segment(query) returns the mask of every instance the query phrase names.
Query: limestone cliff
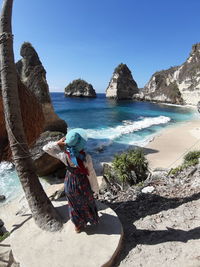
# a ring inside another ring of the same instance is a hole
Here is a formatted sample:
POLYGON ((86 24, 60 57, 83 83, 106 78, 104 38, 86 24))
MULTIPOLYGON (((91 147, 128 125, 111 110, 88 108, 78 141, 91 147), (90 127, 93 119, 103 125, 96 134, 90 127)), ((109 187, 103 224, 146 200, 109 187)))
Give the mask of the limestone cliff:
POLYGON ((170 69, 157 72, 153 74, 149 82, 145 86, 141 93, 135 96, 136 99, 140 99, 144 100, 162 102, 177 104, 182 104, 197 105, 200 98, 200 43, 196 43, 198 44, 193 45, 192 50, 188 58, 182 65, 170 68, 170 69))
MULTIPOLYGON (((33 93, 29 91, 23 83, 18 78, 18 90, 20 101, 21 110, 24 129, 28 144, 29 144, 30 147, 36 140, 39 137, 43 130, 44 124, 44 118, 41 105, 38 101, 33 93)), ((10 160, 11 158, 11 151, 9 145, 7 133, 5 123, 3 106, 1 94, 1 85, 0 87, 0 162, 3 160, 10 160)))
POLYGON ((92 85, 88 83, 84 80, 80 79, 79 79, 72 81, 65 89, 65 96, 70 97, 91 97, 95 98, 96 97, 96 93, 92 85))
POLYGON ((128 65, 124 64, 120 63, 115 69, 112 77, 108 86, 106 90, 106 97, 110 98, 119 99, 117 100, 124 99, 132 99, 133 95, 137 93, 138 93, 138 88, 137 84, 133 78, 131 72, 127 66, 128 65))
POLYGON ((16 67, 21 80, 31 92, 33 92, 38 100, 42 105, 43 113, 44 113, 45 121, 44 130, 57 131, 61 132, 66 133, 67 125, 64 121, 60 119, 54 111, 51 100, 49 92, 49 88, 46 79, 46 72, 39 58, 37 53, 30 43, 25 42, 22 46, 20 53, 23 58, 16 63, 16 67))

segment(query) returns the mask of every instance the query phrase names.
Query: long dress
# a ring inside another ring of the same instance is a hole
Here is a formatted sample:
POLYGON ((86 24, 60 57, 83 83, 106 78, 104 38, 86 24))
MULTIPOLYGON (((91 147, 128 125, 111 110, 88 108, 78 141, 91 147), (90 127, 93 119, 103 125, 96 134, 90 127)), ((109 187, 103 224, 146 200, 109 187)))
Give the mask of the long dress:
POLYGON ((98 222, 98 214, 90 184, 86 174, 85 173, 81 173, 80 169, 71 167, 72 166, 68 165, 64 183, 65 185, 65 193, 68 201, 69 211, 70 217, 72 221, 77 228, 84 227, 85 227, 88 222, 91 224, 97 224, 98 222))
POLYGON ((91 224, 98 224, 98 214, 94 198, 93 193, 98 191, 98 185, 95 172, 93 168, 91 157, 86 153, 86 160, 84 163, 84 167, 81 169, 74 166, 69 157, 65 152, 60 149, 56 142, 51 142, 43 147, 43 150, 49 154, 61 160, 65 164, 67 169, 64 183, 65 191, 66 196, 68 201, 69 211, 70 216, 71 220, 77 228, 84 227, 88 222, 91 224), (88 174, 84 171, 88 169, 88 174))

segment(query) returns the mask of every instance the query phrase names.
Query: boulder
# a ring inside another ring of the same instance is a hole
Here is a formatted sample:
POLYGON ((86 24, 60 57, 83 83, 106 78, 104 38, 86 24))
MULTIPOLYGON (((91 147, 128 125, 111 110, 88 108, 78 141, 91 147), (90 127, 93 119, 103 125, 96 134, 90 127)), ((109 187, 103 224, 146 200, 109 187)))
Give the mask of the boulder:
POLYGON ((134 96, 134 99, 137 99, 149 101, 169 103, 182 105, 184 104, 193 105, 197 105, 200 98, 200 42, 192 46, 192 50, 188 58, 182 65, 178 66, 172 67, 166 70, 159 71, 153 74, 149 81, 145 86, 140 92, 139 95, 134 96))
POLYGON ((72 81, 65 89, 65 96, 68 97, 87 97, 94 98, 96 97, 96 93, 92 85, 88 83, 84 80, 80 79, 79 79, 72 81))
POLYGON ((34 161, 36 168, 37 174, 40 176, 46 176, 55 172, 56 170, 65 168, 65 165, 59 160, 51 156, 45 152, 42 149, 44 145, 51 141, 57 141, 64 136, 64 134, 60 132, 53 132, 47 131, 43 133, 42 133, 39 138, 36 142, 34 146, 31 150, 32 157, 34 161))
POLYGON ((26 42, 22 45, 20 53, 23 58, 16 63, 16 67, 21 80, 31 92, 35 95, 37 99, 42 105, 43 113, 45 118, 44 131, 59 131, 65 133, 67 132, 67 125, 65 121, 60 119, 54 111, 51 100, 49 92, 49 88, 46 79, 46 72, 41 62, 37 53, 31 44, 26 42))
POLYGON ((133 78, 131 72, 127 66, 128 65, 124 64, 120 63, 115 69, 112 77, 108 86, 106 90, 106 97, 109 98, 113 98, 118 100, 125 99, 132 99, 133 95, 139 92, 137 84, 133 78))
MULTIPOLYGON (((0 195, 0 201, 4 201, 6 198, 4 195, 0 195)), ((1 219, 0 221, 1 223, 1 219)))

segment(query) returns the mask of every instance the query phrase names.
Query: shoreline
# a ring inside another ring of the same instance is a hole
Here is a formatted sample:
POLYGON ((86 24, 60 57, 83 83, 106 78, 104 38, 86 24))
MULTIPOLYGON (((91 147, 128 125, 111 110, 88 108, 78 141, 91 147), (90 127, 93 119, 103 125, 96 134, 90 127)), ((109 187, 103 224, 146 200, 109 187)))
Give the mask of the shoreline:
MULTIPOLYGON (((189 149, 193 150, 200 149, 200 117, 198 120, 197 117, 189 121, 185 121, 176 123, 165 128, 160 131, 156 134, 149 138, 148 142, 140 147, 144 149, 147 160, 148 160, 150 169, 161 168, 172 168, 176 167, 182 163, 183 157, 188 151, 189 149), (193 148, 193 146, 199 138, 199 142, 193 148)), ((20 188, 18 193, 13 197, 6 200, 0 203, 0 208, 5 205, 15 202, 18 197, 23 194, 23 190, 20 188)), ((106 161, 98 162, 98 164, 95 164, 95 159, 93 162, 98 177, 102 176, 102 171, 103 163, 109 163, 110 161, 109 159, 106 161)), ((50 186, 50 183, 44 181, 44 185, 45 184, 50 186)))
POLYGON ((143 146, 146 151, 146 157, 149 162, 149 166, 151 169, 160 168, 172 168, 176 167, 182 163, 185 154, 190 151, 196 150, 200 150, 200 120, 194 119, 192 121, 182 122, 164 129, 157 135, 147 145, 143 146))
MULTIPOLYGON (((141 147, 145 150, 145 155, 149 163, 149 169, 162 168, 172 168, 176 167, 182 163, 183 157, 190 149, 193 150, 200 149, 200 118, 197 120, 197 116, 190 121, 185 121, 176 123, 165 128, 160 131, 156 134, 149 138, 148 143, 142 146, 141 147)), ((10 198, 0 203, 0 208, 6 205, 16 201, 20 195, 23 196, 23 190, 19 188, 19 192, 11 199, 10 198)), ((103 163, 110 163, 110 159, 106 161, 98 162, 97 166, 93 163, 98 177, 102 176, 102 169, 103 163)), ((51 185, 47 182, 44 182, 47 187, 51 185)))

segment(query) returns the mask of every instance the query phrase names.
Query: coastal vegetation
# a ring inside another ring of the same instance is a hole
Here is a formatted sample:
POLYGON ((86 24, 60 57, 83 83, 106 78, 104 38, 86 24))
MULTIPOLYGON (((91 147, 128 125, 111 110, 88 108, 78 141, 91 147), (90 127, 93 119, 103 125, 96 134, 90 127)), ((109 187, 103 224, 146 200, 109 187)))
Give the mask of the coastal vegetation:
POLYGON ((110 182, 108 183, 115 184, 118 188, 121 184, 123 189, 127 187, 127 186, 131 186, 140 183, 146 179, 148 175, 148 163, 145 157, 144 153, 142 149, 132 149, 134 150, 129 150, 123 153, 116 155, 115 156, 113 160, 111 165, 105 164, 104 165, 104 177, 110 182))
POLYGON ((0 242, 1 242, 6 239, 6 238, 10 236, 10 233, 9 232, 5 232, 1 237, 0 235, 0 242))
POLYGON ((143 151, 142 149, 135 149, 126 152, 119 155, 116 155, 113 161, 113 166, 115 171, 117 172, 119 180, 124 184, 125 183, 132 185, 136 184, 146 179, 147 178, 148 164, 143 151))
POLYGON ((178 167, 174 168, 171 169, 169 174, 172 175, 176 175, 185 169, 191 166, 194 166, 199 163, 200 154, 200 150, 194 150, 196 151, 191 151, 187 153, 184 157, 184 159, 183 164, 179 165, 178 167))

